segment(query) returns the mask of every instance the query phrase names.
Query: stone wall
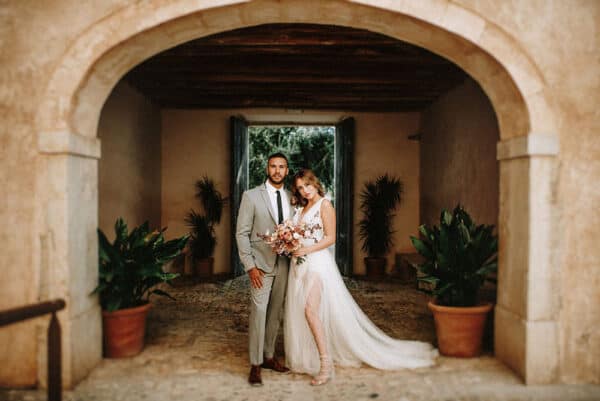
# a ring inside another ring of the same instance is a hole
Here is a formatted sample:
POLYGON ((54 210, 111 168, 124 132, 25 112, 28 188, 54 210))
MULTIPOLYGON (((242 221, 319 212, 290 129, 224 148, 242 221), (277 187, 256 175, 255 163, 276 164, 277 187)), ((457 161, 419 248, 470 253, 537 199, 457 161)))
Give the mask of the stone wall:
POLYGON ((102 155, 98 165, 99 175, 98 191, 99 205, 99 226, 111 241, 114 237, 114 225, 117 218, 122 216, 130 229, 148 220, 151 228, 161 228, 161 151, 160 132, 161 126, 160 109, 126 83, 121 82, 114 89, 103 108, 98 127, 98 136, 102 142, 102 155))
POLYGON ((478 224, 498 224, 499 177, 498 164, 496 157, 496 144, 499 139, 498 126, 494 111, 489 101, 478 85, 469 79, 462 85, 454 89, 441 97, 423 113, 421 128, 420 154, 421 188, 421 223, 439 225, 439 217, 442 209, 450 210, 460 202, 478 224))
POLYGON ((566 382, 600 382, 600 307, 600 248, 596 245, 600 237, 600 225, 590 223, 600 221, 600 156, 600 114, 596 111, 600 100, 600 59, 597 52, 600 47, 600 3, 593 0, 582 0, 571 2, 532 2, 510 1, 501 3, 460 0, 457 2, 496 23, 510 34, 535 62, 545 78, 546 89, 538 96, 544 96, 554 105, 560 140, 557 170, 553 172, 554 187, 551 196, 556 230, 551 248, 553 265, 546 267, 546 275, 555 275, 556 295, 559 299, 559 332, 560 344, 559 377, 566 382))
MULTIPOLYGON (((224 196, 229 197, 230 187, 230 158, 229 111, 174 110, 164 109, 162 113, 162 166, 161 170, 162 190, 161 194, 162 202, 161 225, 168 228, 166 235, 169 239, 189 232, 184 221, 186 215, 192 208, 197 212, 203 212, 199 202, 195 197, 195 182, 205 175, 214 180, 217 188, 224 196)), ((214 273, 231 273, 230 264, 231 232, 230 227, 230 209, 228 204, 224 209, 221 223, 215 227, 217 242, 214 255, 214 273)))
MULTIPOLYGON (((0 309, 21 306, 60 295, 41 278, 50 276, 56 267, 52 262, 56 235, 46 228, 46 221, 41 218, 46 205, 39 203, 46 191, 39 172, 46 167, 38 152, 38 133, 35 128, 35 121, 46 85, 59 60, 73 40, 97 21, 120 8, 126 1, 106 1, 83 13, 73 0, 59 0, 42 5, 36 1, 30 0, 0 4, 0 87, 0 206, 0 240, 5 251, 0 261, 0 268, 7 279, 0 284, 0 309)), ((45 335, 48 319, 42 318, 30 322, 0 329, 0 385, 29 386, 45 380, 38 370, 38 352, 45 352, 45 335)), ((63 344, 63 352, 69 352, 70 344, 63 344)), ((62 322, 66 321, 66 311, 60 314, 62 322)), ((63 377, 71 373, 67 365, 63 377)))

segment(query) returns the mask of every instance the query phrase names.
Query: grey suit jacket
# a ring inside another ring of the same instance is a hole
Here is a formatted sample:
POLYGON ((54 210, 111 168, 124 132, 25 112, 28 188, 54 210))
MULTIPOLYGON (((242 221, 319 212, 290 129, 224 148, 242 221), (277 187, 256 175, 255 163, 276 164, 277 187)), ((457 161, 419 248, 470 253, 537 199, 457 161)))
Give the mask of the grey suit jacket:
MULTIPOLYGON (((236 240, 241 261, 246 272, 255 266, 268 273, 273 271, 277 256, 272 250, 257 234, 264 234, 267 230, 272 232, 277 223, 275 212, 272 209, 268 193, 265 184, 261 185, 244 192, 242 198, 238 215, 236 229, 236 240)), ((289 217, 293 217, 293 210, 292 206, 288 204, 290 210, 289 217)), ((285 192, 291 200, 291 195, 289 191, 285 192)))

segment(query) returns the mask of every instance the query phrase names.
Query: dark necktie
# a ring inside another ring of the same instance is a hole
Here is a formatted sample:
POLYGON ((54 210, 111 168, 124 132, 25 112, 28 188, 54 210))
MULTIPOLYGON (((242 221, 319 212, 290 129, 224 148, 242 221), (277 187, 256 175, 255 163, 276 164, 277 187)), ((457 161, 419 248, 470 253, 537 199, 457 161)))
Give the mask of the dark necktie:
POLYGON ((282 204, 281 195, 279 190, 276 191, 277 199, 278 219, 278 224, 281 224, 283 221, 283 211, 282 204))

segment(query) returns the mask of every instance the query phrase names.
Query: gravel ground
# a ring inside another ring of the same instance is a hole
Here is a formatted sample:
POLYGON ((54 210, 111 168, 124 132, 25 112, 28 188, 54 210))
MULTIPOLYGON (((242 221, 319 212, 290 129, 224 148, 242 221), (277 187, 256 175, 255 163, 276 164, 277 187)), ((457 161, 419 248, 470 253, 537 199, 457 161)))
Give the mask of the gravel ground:
MULTIPOLYGON (((63 399, 72 401, 95 400, 126 401, 159 400, 368 400, 372 399, 405 401, 434 400, 579 400, 600 401, 600 386, 582 385, 524 386, 519 378, 487 352, 479 358, 463 359, 440 357, 435 367, 413 370, 381 371, 365 366, 358 368, 336 368, 336 379, 322 387, 311 387, 307 375, 293 374, 284 375, 263 370, 264 387, 250 387, 246 381, 249 368, 247 354, 248 284, 246 276, 233 280, 197 283, 186 278, 178 279, 171 288, 166 288, 177 300, 155 298, 149 315, 146 347, 137 357, 125 359, 104 359, 92 373, 72 391, 65 391, 63 399)), ((378 326, 393 337, 435 342, 433 319, 426 307, 427 296, 408 285, 391 280, 381 282, 347 279, 346 284, 361 307, 378 326)), ((0 400, 45 400, 45 393, 41 391, 0 391, 0 400)), ((284 353, 281 335, 277 348, 280 356, 284 353)))

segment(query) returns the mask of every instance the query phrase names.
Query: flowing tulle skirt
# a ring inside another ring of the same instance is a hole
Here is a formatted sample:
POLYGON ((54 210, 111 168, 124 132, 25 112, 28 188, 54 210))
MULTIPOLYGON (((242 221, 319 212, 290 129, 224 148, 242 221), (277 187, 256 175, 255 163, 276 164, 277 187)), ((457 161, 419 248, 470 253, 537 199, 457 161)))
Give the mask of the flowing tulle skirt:
POLYGON ((393 369, 425 367, 433 365, 438 354, 437 350, 426 342, 397 340, 390 337, 373 324, 356 303, 345 285, 337 267, 333 256, 329 250, 322 250, 306 256, 304 262, 298 265, 292 260, 288 281, 284 322, 284 340, 287 365, 292 371, 313 374, 319 371, 320 363, 318 350, 305 316, 305 311, 307 304, 315 308, 322 323, 328 352, 336 366, 360 366, 362 362, 379 369, 393 369))

